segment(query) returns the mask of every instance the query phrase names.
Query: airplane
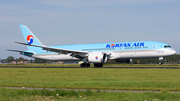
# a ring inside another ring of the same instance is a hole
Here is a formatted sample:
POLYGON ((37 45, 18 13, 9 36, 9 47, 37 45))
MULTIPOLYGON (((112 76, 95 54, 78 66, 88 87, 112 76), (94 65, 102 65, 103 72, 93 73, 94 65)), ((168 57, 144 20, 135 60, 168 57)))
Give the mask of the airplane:
POLYGON ((165 43, 156 41, 146 41, 126 42, 117 42, 105 43, 85 44, 67 45, 49 46, 43 45, 34 34, 30 31, 26 25, 20 25, 21 30, 23 34, 25 41, 26 42, 16 42, 14 43, 25 45, 27 46, 28 50, 24 51, 14 50, 9 49, 8 51, 20 52, 20 54, 34 58, 35 58, 52 61, 82 61, 84 62, 79 65, 82 67, 90 67, 90 63, 94 63, 94 67, 103 67, 103 63, 105 63, 109 60, 115 60, 116 62, 123 63, 127 63, 131 61, 133 60, 131 59, 144 58, 159 58, 159 60, 163 60, 163 57, 171 56, 177 52, 169 45, 165 43))

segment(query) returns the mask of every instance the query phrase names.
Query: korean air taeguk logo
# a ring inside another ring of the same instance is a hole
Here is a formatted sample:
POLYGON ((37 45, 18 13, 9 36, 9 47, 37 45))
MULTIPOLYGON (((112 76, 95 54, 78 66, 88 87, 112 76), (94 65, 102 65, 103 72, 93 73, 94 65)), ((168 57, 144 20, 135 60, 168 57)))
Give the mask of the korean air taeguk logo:
POLYGON ((28 35, 27 38, 27 42, 28 44, 32 44, 34 40, 34 37, 32 35, 28 35))
POLYGON ((98 56, 95 56, 95 59, 98 59, 98 56))

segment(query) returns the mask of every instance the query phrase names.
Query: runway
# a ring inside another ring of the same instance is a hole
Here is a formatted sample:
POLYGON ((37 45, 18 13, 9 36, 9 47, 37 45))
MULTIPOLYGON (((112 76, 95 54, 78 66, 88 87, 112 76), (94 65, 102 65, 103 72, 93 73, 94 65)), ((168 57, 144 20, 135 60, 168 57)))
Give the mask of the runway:
POLYGON ((36 66, 0 66, 0 68, 114 68, 112 69, 116 68, 123 69, 128 69, 126 68, 131 69, 180 69, 180 67, 58 67, 54 66, 56 67, 50 66, 51 67, 46 66, 48 67, 44 66, 46 67, 36 66))
MULTIPOLYGON (((101 90, 99 91, 112 92, 129 92, 140 93, 144 93, 148 92, 159 93, 163 91, 145 91, 131 90, 101 90)), ((58 88, 40 88, 26 87, 0 87, 1 88, 14 89, 24 89, 31 90, 35 89, 40 90, 44 89, 51 90, 55 90, 58 88)), ((68 90, 81 91, 85 91, 89 90, 94 91, 98 91, 95 89, 62 89, 64 88, 58 90, 68 90)), ((180 91, 167 91, 170 93, 180 93, 180 91)))

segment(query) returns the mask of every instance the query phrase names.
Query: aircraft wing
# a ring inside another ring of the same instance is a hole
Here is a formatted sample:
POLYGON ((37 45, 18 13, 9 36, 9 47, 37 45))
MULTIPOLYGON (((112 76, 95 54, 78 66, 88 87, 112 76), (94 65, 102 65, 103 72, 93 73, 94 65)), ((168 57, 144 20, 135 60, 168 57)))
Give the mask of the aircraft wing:
POLYGON ((71 53, 71 56, 77 57, 81 58, 83 54, 83 56, 84 56, 88 54, 88 52, 86 51, 82 51, 72 50, 59 48, 46 46, 45 45, 39 46, 41 45, 36 45, 30 44, 19 42, 14 42, 19 44, 31 46, 43 48, 41 49, 45 50, 58 53, 60 54, 64 54, 71 53))

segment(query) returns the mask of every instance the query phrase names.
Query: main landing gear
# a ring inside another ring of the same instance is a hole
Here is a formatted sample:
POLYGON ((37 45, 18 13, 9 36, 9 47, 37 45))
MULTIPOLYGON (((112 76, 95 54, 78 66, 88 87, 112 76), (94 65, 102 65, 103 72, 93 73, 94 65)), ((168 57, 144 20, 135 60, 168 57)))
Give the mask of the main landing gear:
POLYGON ((103 64, 101 63, 94 63, 94 67, 103 67, 103 64))
POLYGON ((81 63, 81 65, 79 66, 84 67, 90 67, 90 63, 81 63))
MULTIPOLYGON (((81 63, 81 65, 79 66, 84 67, 90 67, 90 63, 81 63)), ((103 67, 103 64, 101 63, 94 63, 94 67, 103 67)))

